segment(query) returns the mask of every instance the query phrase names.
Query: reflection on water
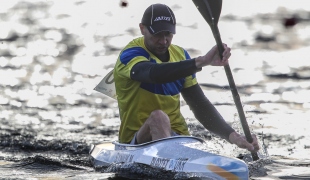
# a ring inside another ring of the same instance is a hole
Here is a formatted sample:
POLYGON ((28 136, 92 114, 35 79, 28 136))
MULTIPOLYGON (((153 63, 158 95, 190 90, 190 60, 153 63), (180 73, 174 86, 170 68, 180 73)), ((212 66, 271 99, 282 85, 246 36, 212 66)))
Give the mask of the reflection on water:
MULTIPOLYGON (((140 35, 138 24, 144 9, 153 1, 129 1, 127 7, 121 7, 118 1, 31 1, 10 1, 2 2, 0 8, 0 139, 0 168, 4 177, 14 177, 37 178, 41 177, 113 178, 115 174, 95 172, 88 161, 88 152, 91 144, 96 144, 105 141, 117 140, 119 121, 117 102, 93 90, 96 85, 114 64, 120 49, 131 39, 140 35), (19 171, 10 172, 14 167, 20 167, 19 171)), ((263 146, 261 154, 267 158, 249 165, 252 177, 260 179, 264 177, 273 179, 310 177, 309 173, 306 169, 309 163, 310 137, 306 124, 310 122, 310 68, 309 39, 310 7, 305 0, 290 1, 286 0, 271 0, 267 2, 240 0, 224 1, 219 27, 223 41, 232 47, 232 55, 230 63, 251 130, 257 134, 263 146), (271 170, 263 172, 265 166, 271 170)), ((181 0, 177 4, 172 1, 166 2, 174 11, 178 20, 177 33, 174 38, 174 43, 186 48, 193 57, 200 55, 215 44, 214 39, 208 26, 190 1, 181 0)), ((235 128, 242 131, 224 70, 218 67, 205 67, 203 71, 197 74, 198 79, 208 97, 216 106, 226 120, 235 128)), ((226 149, 217 153, 236 157, 241 155, 245 157, 247 153, 210 134, 197 122, 189 109, 182 100, 182 111, 188 122, 191 133, 207 140, 210 149, 226 149)))

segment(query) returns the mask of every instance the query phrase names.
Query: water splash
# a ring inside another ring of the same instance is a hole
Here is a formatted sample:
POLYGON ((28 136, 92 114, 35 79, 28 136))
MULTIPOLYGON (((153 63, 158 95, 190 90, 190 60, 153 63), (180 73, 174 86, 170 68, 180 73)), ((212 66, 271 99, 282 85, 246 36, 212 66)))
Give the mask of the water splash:
POLYGON ((205 176, 195 173, 187 173, 181 172, 167 171, 162 169, 149 166, 137 163, 119 163, 117 164, 112 164, 108 167, 99 167, 95 170, 100 172, 109 173, 113 173, 115 174, 115 178, 110 178, 112 179, 116 179, 119 177, 131 179, 145 180, 145 179, 149 180, 166 179, 177 180, 175 179, 181 180, 179 179, 196 180, 214 180, 214 178, 205 177, 205 176))

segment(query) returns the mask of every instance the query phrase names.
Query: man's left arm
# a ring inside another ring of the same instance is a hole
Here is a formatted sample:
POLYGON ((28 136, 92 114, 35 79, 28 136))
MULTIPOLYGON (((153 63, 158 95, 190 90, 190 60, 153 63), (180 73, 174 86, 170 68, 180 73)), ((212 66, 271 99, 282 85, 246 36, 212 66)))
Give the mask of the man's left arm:
POLYGON ((197 120, 207 129, 211 132, 216 134, 222 138, 233 144, 235 144, 239 147, 255 152, 259 150, 259 147, 257 139, 255 135, 252 135, 253 139, 252 143, 247 142, 245 137, 236 132, 232 127, 228 125, 224 119, 217 110, 211 103, 204 94, 200 86, 197 83, 196 85, 183 89, 181 93, 184 99, 190 108, 193 112, 197 120))
POLYGON ((229 136, 233 131, 234 133, 234 129, 229 126, 217 110, 211 103, 204 94, 201 88, 197 83, 196 85, 186 88, 184 88, 181 92, 184 99, 189 106, 190 108, 193 112, 197 120, 207 129, 211 132, 216 134, 225 139, 229 142, 229 136))

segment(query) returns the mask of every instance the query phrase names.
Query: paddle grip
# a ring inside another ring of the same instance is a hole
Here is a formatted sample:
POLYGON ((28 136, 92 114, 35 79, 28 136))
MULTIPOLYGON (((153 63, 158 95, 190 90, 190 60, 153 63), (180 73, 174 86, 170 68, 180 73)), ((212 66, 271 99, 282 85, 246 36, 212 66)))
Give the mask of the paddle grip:
MULTIPOLYGON (((246 138, 249 143, 253 143, 253 139, 244 113, 242 104, 235 84, 231 70, 229 64, 228 64, 224 66, 226 75, 228 79, 230 88, 232 93, 233 98, 236 105, 237 110, 239 115, 241 124, 246 138)), ((223 45, 219 31, 217 24, 210 27, 212 28, 211 29, 216 42, 219 52, 220 57, 222 60, 223 56, 224 49, 223 45)), ((253 160, 255 161, 259 159, 257 153, 251 153, 253 160)))
POLYGON ((220 35, 220 33, 218 27, 218 26, 213 25, 215 26, 211 28, 213 33, 214 38, 215 38, 219 53, 220 58, 222 59, 223 57, 224 48, 223 45, 220 35))

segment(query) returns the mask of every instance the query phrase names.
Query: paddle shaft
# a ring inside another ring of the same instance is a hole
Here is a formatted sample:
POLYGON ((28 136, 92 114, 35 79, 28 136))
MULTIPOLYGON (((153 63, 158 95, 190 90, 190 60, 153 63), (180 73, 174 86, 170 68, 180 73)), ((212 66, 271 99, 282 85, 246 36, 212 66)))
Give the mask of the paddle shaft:
MULTIPOLYGON (((194 3, 203 17, 208 23, 211 28, 214 37, 219 51, 220 58, 222 59, 224 50, 223 44, 221 39, 219 30, 217 24, 220 16, 222 4, 222 0, 193 0, 194 3)), ((235 104, 236 105, 240 120, 245 136, 248 142, 251 143, 253 142, 253 138, 252 138, 246 118, 244 113, 239 94, 238 93, 233 77, 229 64, 228 64, 224 66, 226 74, 235 104)), ((254 161, 259 159, 257 153, 251 153, 252 157, 254 161)))
MULTIPOLYGON (((248 142, 252 143, 253 141, 246 118, 244 112, 240 98, 234 80, 229 64, 228 64, 224 66, 226 74, 232 94, 234 100, 239 116, 244 133, 246 138, 248 142)), ((224 48, 222 44, 223 44, 221 39, 219 31, 218 26, 214 25, 210 26, 213 34, 216 41, 219 52, 219 54, 222 60, 223 56, 224 48)), ((253 160, 255 161, 259 159, 257 153, 251 153, 253 160)))

